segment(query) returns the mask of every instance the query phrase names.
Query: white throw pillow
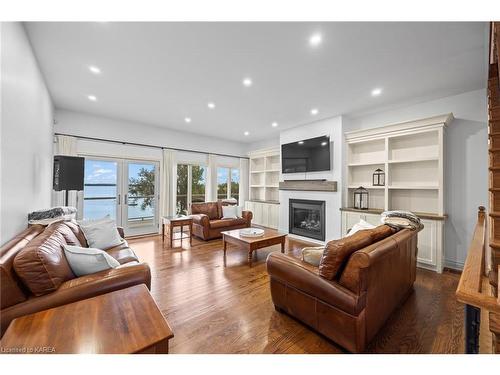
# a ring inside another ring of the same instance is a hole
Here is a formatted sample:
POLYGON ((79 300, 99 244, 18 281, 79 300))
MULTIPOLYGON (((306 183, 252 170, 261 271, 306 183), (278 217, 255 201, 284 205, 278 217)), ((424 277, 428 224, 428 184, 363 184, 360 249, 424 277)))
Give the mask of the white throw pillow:
POLYGON ((321 247, 306 247, 302 249, 302 260, 307 263, 317 267, 319 266, 322 256, 324 252, 325 248, 324 246, 319 246, 321 247))
POLYGON ((361 230, 370 229, 377 227, 369 223, 362 219, 359 222, 354 225, 346 236, 350 236, 357 232, 361 230))
POLYGON ((64 245, 64 251, 68 262, 73 272, 77 277, 94 273, 120 266, 119 262, 104 251, 99 249, 79 247, 77 246, 64 245))
POLYGON ((222 219, 234 219, 238 218, 237 214, 238 208, 237 206, 222 206, 223 215, 222 219))
POLYGON ((119 235, 115 221, 108 217, 97 220, 87 220, 78 222, 78 223, 84 234, 89 247, 101 249, 105 250, 123 243, 124 241, 119 235))

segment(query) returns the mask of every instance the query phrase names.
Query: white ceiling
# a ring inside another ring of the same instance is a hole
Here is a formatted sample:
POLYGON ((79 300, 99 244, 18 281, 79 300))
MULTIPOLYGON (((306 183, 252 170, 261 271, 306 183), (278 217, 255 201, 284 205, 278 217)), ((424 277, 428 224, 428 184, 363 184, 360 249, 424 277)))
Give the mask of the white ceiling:
POLYGON ((245 142, 255 141, 277 136, 280 130, 340 114, 353 115, 403 103, 414 103, 486 87, 486 48, 487 23, 278 23, 61 23, 25 23, 27 31, 56 107, 209 135, 245 142), (309 45, 308 38, 317 31, 323 35, 323 43, 315 49, 309 45), (99 76, 89 73, 88 65, 96 65, 103 71, 99 76), (375 98, 371 96, 371 90, 377 87, 383 88, 383 94, 375 98), (241 84, 244 77, 251 77, 253 85, 247 88, 241 84), (310 111, 312 107, 320 109, 318 116, 311 116, 310 111), (86 99, 89 93, 99 98, 95 103, 86 99), (207 102, 215 102, 215 110, 207 109, 207 102), (184 123, 184 117, 191 117, 192 123, 184 123), (277 128, 270 127, 273 121, 280 123, 277 128), (250 131, 250 136, 243 136, 244 131, 250 131))

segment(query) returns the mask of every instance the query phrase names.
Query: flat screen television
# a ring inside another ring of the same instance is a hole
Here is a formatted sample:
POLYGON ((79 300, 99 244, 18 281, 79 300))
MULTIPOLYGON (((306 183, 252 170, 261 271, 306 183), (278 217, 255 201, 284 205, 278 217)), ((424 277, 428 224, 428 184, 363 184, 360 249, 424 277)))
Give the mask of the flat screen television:
POLYGON ((313 138, 281 145, 282 168, 282 173, 314 172, 330 170, 330 136, 322 136, 320 137, 313 138))

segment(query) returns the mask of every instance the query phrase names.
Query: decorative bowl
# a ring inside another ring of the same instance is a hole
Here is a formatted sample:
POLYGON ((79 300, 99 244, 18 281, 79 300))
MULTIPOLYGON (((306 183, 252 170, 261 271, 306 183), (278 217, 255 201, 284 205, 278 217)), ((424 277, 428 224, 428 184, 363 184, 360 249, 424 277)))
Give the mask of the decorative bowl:
POLYGON ((240 229, 240 233, 239 231, 240 236, 247 237, 259 237, 264 235, 264 231, 263 229, 255 228, 243 228, 245 229, 240 229))

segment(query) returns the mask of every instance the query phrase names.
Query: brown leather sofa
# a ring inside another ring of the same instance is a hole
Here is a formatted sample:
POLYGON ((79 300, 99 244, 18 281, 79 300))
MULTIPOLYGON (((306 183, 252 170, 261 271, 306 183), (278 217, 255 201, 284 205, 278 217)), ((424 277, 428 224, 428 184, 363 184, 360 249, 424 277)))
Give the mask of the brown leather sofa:
POLYGON ((289 314, 340 345, 351 352, 363 352, 368 344, 384 324, 394 310, 401 305, 410 293, 416 276, 417 242, 417 231, 404 229, 379 241, 366 245, 348 256, 334 279, 330 280, 321 276, 321 269, 298 259, 278 252, 270 253, 267 262, 267 269, 269 274, 272 299, 276 309, 289 314))
POLYGON ((209 240, 222 237, 221 232, 236 229, 246 228, 251 226, 252 215, 252 211, 242 211, 242 218, 230 219, 222 219, 222 206, 226 204, 218 200, 218 202, 192 203, 191 208, 191 214, 190 216, 193 220, 193 234, 198 237, 204 240, 209 240))
MULTIPOLYGON (((126 242, 106 251, 120 263, 120 267, 80 277, 74 275, 64 255, 63 244, 67 244, 87 247, 87 243, 83 234, 77 224, 73 222, 59 222, 46 227, 39 225, 30 226, 0 248, 0 300, 1 304, 0 317, 0 333, 2 337, 12 320, 18 317, 55 307, 136 285, 145 284, 150 288, 151 278, 150 267, 145 263, 140 263, 136 255, 128 246, 126 242)), ((123 239, 123 230, 119 229, 120 234, 123 239)))

